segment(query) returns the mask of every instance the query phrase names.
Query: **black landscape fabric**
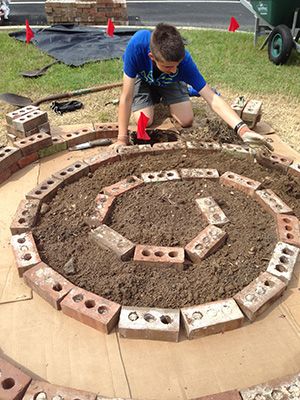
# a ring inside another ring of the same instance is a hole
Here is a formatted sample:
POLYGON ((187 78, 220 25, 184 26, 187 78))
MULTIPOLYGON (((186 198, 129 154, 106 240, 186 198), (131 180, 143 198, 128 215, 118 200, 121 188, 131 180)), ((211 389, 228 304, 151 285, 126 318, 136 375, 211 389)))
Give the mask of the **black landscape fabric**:
MULTIPOLYGON (((80 66, 88 62, 118 58, 122 57, 127 44, 131 37, 137 31, 133 29, 116 29, 113 37, 106 36, 105 30, 99 28, 74 25, 55 25, 47 28, 32 29, 35 35, 31 42, 34 45, 42 51, 53 57, 63 63, 70 66, 80 66)), ((26 39, 25 30, 15 32, 8 34, 12 37, 25 43, 26 39)))

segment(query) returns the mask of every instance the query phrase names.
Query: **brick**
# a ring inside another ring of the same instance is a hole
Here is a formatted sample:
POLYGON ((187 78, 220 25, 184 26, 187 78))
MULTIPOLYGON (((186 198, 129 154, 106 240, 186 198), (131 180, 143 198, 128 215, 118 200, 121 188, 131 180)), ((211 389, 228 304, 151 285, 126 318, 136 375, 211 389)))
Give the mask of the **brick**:
POLYGON ((116 303, 89 292, 77 287, 71 290, 61 303, 61 308, 63 313, 93 328, 105 333, 109 333, 114 327, 117 324, 121 307, 120 305, 116 303))
POLYGON ((44 123, 38 126, 39 132, 43 132, 49 134, 51 133, 51 128, 49 122, 45 122, 47 123, 44 123))
POLYGON ((94 213, 89 216, 84 218, 86 224, 90 226, 93 229, 98 227, 102 224, 105 224, 111 213, 111 212, 115 198, 114 196, 110 196, 103 194, 99 194, 96 198, 95 203, 96 201, 96 205, 94 213))
POLYGON ((264 151, 263 151, 256 153, 256 160, 257 160, 259 164, 263 165, 265 167, 272 169, 277 169, 284 172, 287 172, 289 167, 293 162, 293 160, 285 156, 279 154, 273 153, 268 153, 264 151))
POLYGON ((204 396, 201 397, 193 400, 242 400, 238 390, 230 390, 232 391, 228 391, 216 394, 204 396))
POLYGON ((110 151, 108 152, 104 152, 88 158, 83 160, 85 163, 89 165, 90 170, 92 173, 100 167, 106 165, 113 163, 120 160, 120 155, 119 155, 114 151, 110 151))
POLYGON ((22 157, 21 152, 19 149, 12 147, 8 146, 1 149, 0 150, 0 171, 3 171, 19 161, 22 157))
POLYGON ((107 124, 103 123, 96 123, 98 124, 94 124, 95 133, 95 137, 96 139, 105 138, 117 138, 118 134, 118 124, 116 123, 107 124))
POLYGON ((96 394, 71 388, 61 386, 53 385, 45 381, 41 381, 33 380, 26 392, 22 400, 51 400, 96 400, 96 394))
POLYGON ((26 132, 18 131, 15 127, 10 125, 7 125, 5 126, 8 133, 14 135, 16 138, 21 139, 22 139, 29 136, 39 133, 39 128, 38 126, 26 132))
POLYGON ((132 258, 134 252, 135 244, 121 235, 117 232, 111 228, 104 224, 91 231, 90 235, 95 242, 102 248, 106 250, 110 250, 116 254, 121 260, 126 261, 132 258))
POLYGON ((31 268, 23 274, 23 278, 26 284, 57 310, 61 310, 60 303, 63 299, 70 291, 75 286, 66 279, 43 262, 40 262, 35 266, 31 268))
POLYGON ((181 180, 181 178, 179 174, 176 170, 167 170, 169 171, 164 171, 152 172, 142 173, 141 176, 142 180, 146 183, 150 183, 163 182, 177 180, 181 180))
POLYGON ((244 109, 247 103, 247 100, 242 96, 238 96, 240 97, 235 98, 232 104, 231 105, 232 110, 234 110, 240 117, 242 116, 242 112, 244 109))
POLYGON ((16 172, 19 168, 18 164, 14 164, 9 167, 3 170, 0 170, 0 184, 7 180, 12 175, 16 172))
POLYGON ((202 214, 208 223, 212 225, 222 226, 227 223, 229 222, 229 220, 226 216, 225 214, 217 203, 213 198, 214 197, 207 197, 205 198, 199 198, 195 200, 197 205, 199 208, 202 214))
POLYGON ((24 233, 29 231, 36 223, 38 218, 40 207, 40 201, 32 199, 25 199, 27 200, 22 200, 19 204, 18 208, 13 218, 12 222, 10 226, 10 230, 13 235, 24 233))
POLYGON ((142 245, 138 244, 140 245, 136 245, 134 256, 134 261, 139 263, 148 265, 175 266, 183 267, 184 259, 184 249, 180 247, 170 247, 154 246, 142 245))
POLYGON ((201 262, 202 260, 206 258, 210 255, 218 250, 225 242, 228 234, 221 229, 213 225, 208 225, 205 229, 201 231, 199 235, 192 240, 185 248, 185 250, 191 260, 195 263, 201 262))
POLYGON ((186 149, 186 145, 182 142, 178 141, 174 142, 156 143, 153 146, 153 151, 155 154, 159 154, 160 152, 171 151, 182 150, 186 149))
POLYGON ((297 247, 282 242, 278 242, 275 248, 268 266, 267 271, 268 272, 276 276, 284 282, 288 283, 291 280, 293 271, 300 251, 297 247))
POLYGON ((95 140, 96 137, 95 130, 91 128, 83 128, 77 130, 73 132, 64 133, 60 135, 67 145, 67 147, 71 147, 76 145, 94 140, 95 140))
POLYGON ((31 377, 18 368, 1 357, 0 358, 0 400, 21 400, 23 397, 23 395, 30 383, 32 379, 31 377))
POLYGON ((193 141, 191 142, 186 142, 187 149, 193 151, 199 151, 212 152, 221 151, 221 146, 219 143, 211 142, 205 142, 193 141))
POLYGON ((232 155, 242 156, 242 157, 246 156, 250 156, 251 154, 250 148, 244 145, 231 144, 227 143, 223 143, 222 146, 222 152, 228 153, 232 155))
POLYGON ((67 149, 67 144, 63 138, 59 136, 55 136, 51 138, 53 143, 52 145, 39 150, 38 152, 39 158, 43 158, 59 152, 63 151, 67 149))
POLYGON ((300 162, 294 162, 288 166, 288 174, 290 174, 295 176, 299 178, 300 178, 300 162))
POLYGON ((261 184, 260 182, 251 179, 244 176, 242 176, 230 171, 226 171, 220 178, 220 183, 226 186, 228 186, 243 192, 247 195, 252 197, 254 196, 254 192, 260 188, 261 184))
POLYGON ((6 120, 7 124, 11 125, 14 122, 12 121, 34 111, 39 110, 39 107, 31 105, 30 105, 11 112, 6 114, 6 120))
POLYGON ((25 271, 26 271, 37 264, 41 261, 39 254, 37 250, 33 236, 31 232, 27 232, 21 234, 12 236, 11 241, 12 248, 15 258, 19 276, 22 277, 25 271))
POLYGON ((45 133, 37 133, 39 134, 32 135, 21 140, 17 141, 14 142, 14 146, 20 149, 23 156, 27 156, 31 154, 32 153, 34 153, 43 148, 52 145, 52 140, 51 136, 45 133))
POLYGON ((103 190, 104 194, 105 194, 117 197, 117 196, 121 195, 126 192, 136 188, 144 184, 144 181, 140 179, 135 176, 130 176, 125 179, 118 182, 110 186, 104 187, 103 190))
POLYGON ((89 173, 89 166, 83 161, 77 161, 65 168, 57 172, 52 175, 54 178, 62 180, 65 184, 69 184, 73 182, 78 180, 89 173))
POLYGON ((189 307, 181 308, 181 314, 183 318, 184 325, 188 339, 192 339, 197 337, 201 337, 231 330, 241 327, 244 319, 244 316, 236 303, 233 299, 227 299, 189 307))
POLYGON ((248 285, 234 296, 234 299, 242 310, 249 320, 253 321, 269 307, 273 303, 281 296, 283 292, 286 288, 286 284, 279 279, 268 272, 265 272, 260 274, 258 278, 257 278, 248 285))
POLYGON ((249 100, 246 105, 242 112, 242 114, 241 118, 247 123, 250 128, 254 127, 257 121, 258 122, 259 121, 262 113, 262 102, 258 100, 249 100))
POLYGON ((192 168, 185 169, 185 168, 180 170, 180 174, 183 180, 184 179, 193 179, 197 178, 203 179, 201 178, 210 179, 217 179, 219 178, 219 174, 217 170, 215 169, 192 168))
POLYGON ((179 338, 180 322, 180 314, 178 309, 169 309, 129 307, 122 307, 118 327, 119 333, 122 338, 138 339, 159 340, 164 341, 177 342, 179 338))
POLYGON ((33 152, 35 153, 31 153, 31 154, 21 158, 18 162, 17 164, 21 169, 31 164, 39 159, 39 156, 37 152, 33 152))
POLYGON ((300 399, 300 375, 298 372, 297 374, 275 379, 266 383, 265 383, 250 387, 246 389, 240 390, 241 395, 243 400, 278 400, 295 400, 300 399))
POLYGON ((254 198, 265 210, 275 216, 278 214, 294 214, 292 209, 286 204, 270 189, 266 189, 264 190, 259 190, 255 191, 254 198))
POLYGON ((133 158, 143 154, 143 155, 148 154, 154 153, 153 147, 150 145, 131 145, 129 146, 122 146, 122 147, 118 149, 118 154, 120 154, 121 159, 124 160, 133 158))
POLYGON ((277 228, 277 234, 279 241, 281 241, 295 246, 300 247, 300 229, 299 222, 298 218, 294 216, 281 214, 277 214, 276 216, 277 228))
POLYGON ((41 201, 42 202, 47 202, 51 200, 56 194, 59 188, 63 187, 63 181, 52 177, 50 177, 42 182, 41 184, 37 186, 24 196, 28 199, 37 199, 41 201))
POLYGON ((48 122, 48 116, 47 112, 43 111, 39 110, 33 110, 33 111, 13 120, 12 123, 16 130, 23 132, 27 132, 47 122, 48 122))

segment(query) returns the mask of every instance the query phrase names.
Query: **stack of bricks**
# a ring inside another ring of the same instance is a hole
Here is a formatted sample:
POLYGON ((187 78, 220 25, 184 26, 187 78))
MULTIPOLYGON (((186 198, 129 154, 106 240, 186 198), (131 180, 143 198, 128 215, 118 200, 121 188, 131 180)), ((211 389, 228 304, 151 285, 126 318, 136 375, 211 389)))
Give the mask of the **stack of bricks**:
POLYGON ((128 25, 128 18, 126 1, 124 0, 67 0, 46 0, 45 9, 48 24, 67 23, 74 23, 90 25, 106 25, 109 18, 113 20, 115 25, 128 25))
POLYGON ((251 129, 254 128, 257 123, 261 120, 262 112, 262 102, 258 100, 251 100, 247 101, 242 95, 234 100, 231 106, 231 107, 241 118, 251 129))
POLYGON ((15 111, 6 114, 6 122, 7 136, 13 141, 20 139, 39 133, 43 133, 50 134, 50 126, 48 120, 48 115, 46 111, 41 111, 38 107, 34 106, 27 106, 15 111))

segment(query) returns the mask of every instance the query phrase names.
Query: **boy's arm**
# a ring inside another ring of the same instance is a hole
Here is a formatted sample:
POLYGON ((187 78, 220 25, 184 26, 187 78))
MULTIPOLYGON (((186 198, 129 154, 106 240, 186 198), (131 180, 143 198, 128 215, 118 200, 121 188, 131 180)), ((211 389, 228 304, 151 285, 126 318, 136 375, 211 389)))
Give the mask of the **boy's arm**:
POLYGON ((120 99, 118 113, 118 124, 119 128, 117 142, 112 146, 127 145, 128 143, 128 127, 131 113, 131 109, 133 97, 134 90, 135 78, 131 78, 124 74, 123 77, 123 85, 121 94, 120 99))
POLYGON ((224 100, 221 96, 219 96, 206 84, 203 88, 199 93, 206 101, 213 111, 217 113, 230 127, 234 129, 238 126, 237 132, 244 142, 253 147, 265 147, 269 150, 272 150, 272 146, 265 140, 263 136, 252 131, 231 108, 224 100))

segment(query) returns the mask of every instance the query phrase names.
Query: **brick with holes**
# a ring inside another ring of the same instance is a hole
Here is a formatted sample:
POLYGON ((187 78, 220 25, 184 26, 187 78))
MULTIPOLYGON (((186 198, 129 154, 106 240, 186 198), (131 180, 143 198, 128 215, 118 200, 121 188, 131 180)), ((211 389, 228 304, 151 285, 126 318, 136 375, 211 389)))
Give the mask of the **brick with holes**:
POLYGON ((23 107, 17 110, 10 112, 6 114, 6 120, 7 124, 12 125, 13 121, 14 120, 34 111, 39 110, 39 107, 31 105, 29 106, 23 107))
POLYGON ((120 155, 114 151, 109 151, 107 152, 102 152, 99 154, 93 156, 86 159, 84 159, 84 162, 89 165, 90 170, 92 173, 96 170, 101 166, 102 166, 113 163, 120 160, 120 155))
POLYGON ((181 309, 181 314, 183 318, 184 325, 188 339, 191 339, 217 333, 223 332, 241 327, 244 320, 244 316, 236 303, 233 299, 227 299, 189 307, 185 307, 181 309))
POLYGON ((118 134, 118 124, 116 123, 98 123, 94 124, 96 139, 105 138, 117 138, 118 134))
POLYGON ((191 141, 193 142, 186 142, 187 149, 196 152, 201 151, 210 152, 214 152, 221 151, 221 146, 219 143, 211 142, 202 142, 194 141, 196 142, 191 141))
POLYGON ((24 372, 19 368, 5 360, 4 358, 0 357, 0 400, 19 400, 23 399, 23 396, 32 379, 29 375, 24 372))
POLYGON ((39 158, 43 158, 59 152, 63 151, 67 149, 67 144, 65 140, 60 136, 53 136, 52 139, 53 144, 52 145, 39 150, 38 152, 39 158))
POLYGON ((14 164, 13 164, 9 167, 3 170, 0 170, 0 184, 9 179, 11 175, 12 175, 19 170, 19 168, 18 163, 14 164))
POLYGON ((183 267, 184 259, 184 249, 180 247, 168 247, 156 246, 142 245, 138 244, 136 246, 133 260, 138 263, 148 265, 157 265, 168 266, 166 265, 174 266, 183 267))
POLYGON ((293 175, 299 178, 300 178, 300 162, 298 162, 294 161, 293 163, 289 165, 288 170, 288 174, 293 175))
POLYGON ((213 198, 214 197, 207 197, 203 198, 199 198, 195 200, 197 205, 199 208, 202 214, 206 220, 209 224, 218 226, 222 226, 228 223, 229 223, 229 219, 227 218, 225 214, 217 203, 213 198))
POLYGON ((226 171, 220 178, 220 183, 226 186, 228 186, 243 192, 247 195, 252 197, 253 195, 254 197, 255 190, 259 189, 262 183, 240 175, 230 171, 226 171))
POLYGON ((292 209, 286 204, 270 189, 266 189, 264 190, 259 190, 255 191, 254 198, 265 210, 275 216, 278 214, 294 214, 292 209))
POLYGON ((153 146, 153 152, 157 154, 162 153, 160 152, 173 151, 182 150, 186 149, 186 147, 185 143, 178 141, 174 142, 156 143, 153 146))
POLYGON ((262 112, 262 102, 258 100, 249 100, 245 106, 242 112, 241 119, 242 117, 243 121, 247 123, 250 128, 253 128, 255 125, 260 119, 262 112))
POLYGON ((3 171, 17 163, 22 157, 21 150, 14 147, 7 146, 1 149, 0 150, 0 171, 3 171))
POLYGON ((163 182, 177 180, 181 180, 181 178, 179 174, 176 170, 167 170, 169 171, 164 171, 152 172, 142 173, 141 176, 142 180, 146 183, 150 183, 163 182))
POLYGON ((31 232, 27 232, 11 236, 11 242, 12 248, 15 258, 19 276, 22 277, 25 271, 26 271, 37 264, 41 261, 33 236, 31 232))
POLYGON ((119 304, 106 299, 80 288, 74 287, 62 301, 60 304, 63 313, 102 332, 109 333, 114 327, 117 324, 121 307, 119 304))
POLYGON ((287 283, 291 280, 295 264, 296 264, 300 249, 294 246, 282 242, 278 242, 275 248, 268 266, 267 271, 268 272, 276 276, 282 280, 287 283))
POLYGON ((224 143, 220 146, 222 146, 222 152, 224 152, 233 155, 242 156, 242 157, 246 156, 250 156, 251 154, 249 147, 243 145, 224 143))
POLYGON ((103 193, 109 195, 117 197, 117 196, 121 195, 126 192, 134 189, 144 184, 144 181, 140 179, 135 176, 129 176, 129 177, 114 184, 103 188, 103 193))
POLYGON ((275 276, 267 272, 265 272, 260 274, 258 278, 257 278, 233 297, 243 312, 247 317, 251 321, 253 321, 269 307, 273 303, 281 296, 283 292, 286 288, 287 284, 275 276))
POLYGON ((26 284, 57 310, 61 310, 60 304, 63 299, 74 287, 75 286, 66 279, 43 262, 41 262, 31 268, 23 274, 23 278, 26 284))
POLYGON ((15 147, 19 148, 20 149, 23 156, 24 157, 37 152, 41 149, 48 146, 52 145, 52 137, 49 135, 45 133, 39 133, 14 142, 15 147))
POLYGON ((73 182, 78 180, 89 173, 89 166, 83 161, 76 161, 76 162, 57 172, 52 175, 54 178, 62 180, 65 184, 69 184, 73 182))
POLYGON ((95 130, 92 128, 83 128, 77 130, 73 132, 70 132, 59 134, 66 143, 68 148, 71 147, 75 146, 75 145, 95 140, 96 136, 95 130))
POLYGON ((98 227, 102 224, 105 224, 111 212, 115 198, 114 196, 110 196, 103 194, 100 193, 96 198, 95 202, 96 204, 95 211, 89 216, 84 218, 85 221, 87 225, 88 225, 93 229, 98 227))
POLYGON ((219 178, 219 174, 217 170, 215 169, 194 168, 193 168, 184 168, 180 170, 180 174, 183 180, 184 179, 199 179, 197 178, 204 179, 202 178, 209 179, 217 179, 219 178))
POLYGON ((123 160, 131 159, 138 156, 142 154, 150 154, 154 152, 152 146, 150 145, 136 145, 132 146, 122 146, 122 147, 118 149, 118 153, 119 153, 122 160, 125 159, 123 160))
POLYGON ((180 314, 179 310, 175 309, 146 308, 134 307, 122 307, 118 327, 119 333, 122 338, 159 340, 164 341, 177 342, 179 338, 180 322, 180 314))
POLYGON ((37 199, 41 201, 42 203, 49 202, 56 194, 59 189, 63 187, 64 182, 62 180, 54 178, 55 177, 50 177, 37 186, 29 192, 24 196, 28 199, 37 199))
POLYGON ((91 231, 90 235, 93 240, 102 248, 106 250, 110 250, 118 256, 122 261, 126 261, 132 258, 135 248, 135 244, 108 226, 103 224, 91 231))
POLYGON ((30 231, 32 227, 36 224, 38 217, 41 204, 39 200, 29 199, 25 199, 20 202, 17 210, 13 218, 12 222, 10 226, 10 230, 13 235, 24 233, 30 231))
POLYGON ((17 130, 25 133, 43 124, 48 122, 48 116, 47 112, 38 109, 28 113, 27 113, 19 117, 20 118, 13 119, 12 123, 13 127, 17 130))
POLYGON ((36 134, 40 132, 39 126, 37 126, 34 128, 30 130, 25 132, 19 131, 14 127, 10 125, 6 125, 5 127, 8 134, 13 135, 15 136, 14 141, 22 139, 32 135, 36 134))
POLYGON ((247 100, 242 96, 240 96, 234 99, 232 105, 231 103, 231 108, 241 117, 243 111, 247 103, 247 100))
POLYGON ((29 165, 33 163, 39 159, 39 156, 37 152, 35 152, 21 158, 17 163, 20 169, 24 168, 29 165))
POLYGON ((200 234, 195 237, 191 242, 186 245, 185 250, 191 260, 195 263, 201 262, 202 260, 206 258, 210 255, 218 250, 225 242, 227 237, 227 233, 221 229, 216 226, 212 225, 208 225, 205 229, 200 232, 200 234))
POLYGON ((242 400, 286 400, 296 400, 300 399, 300 373, 296 374, 278 378, 271 381, 250 387, 246 389, 240 390, 242 400))
POLYGON ((53 400, 96 400, 96 394, 71 388, 55 385, 49 383, 44 381, 33 380, 27 390, 22 400, 38 400, 36 399, 53 400))
POLYGON ((290 215, 281 214, 277 214, 276 216, 277 228, 277 236, 279 240, 280 241, 299 247, 300 247, 300 227, 298 218, 294 216, 290 215))
POLYGON ((257 152, 256 159, 258 163, 268 168, 273 169, 277 169, 284 172, 287 172, 289 167, 293 162, 293 160, 283 155, 278 154, 274 153, 270 153, 263 151, 257 152))

